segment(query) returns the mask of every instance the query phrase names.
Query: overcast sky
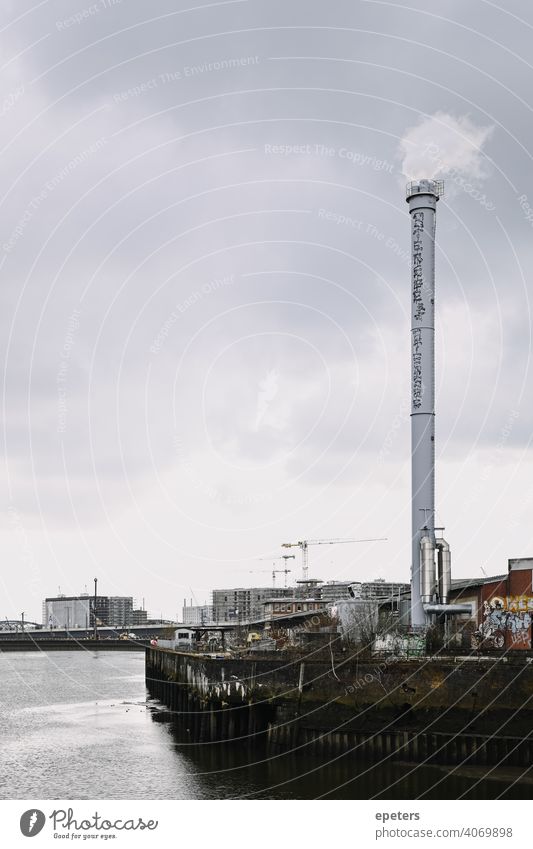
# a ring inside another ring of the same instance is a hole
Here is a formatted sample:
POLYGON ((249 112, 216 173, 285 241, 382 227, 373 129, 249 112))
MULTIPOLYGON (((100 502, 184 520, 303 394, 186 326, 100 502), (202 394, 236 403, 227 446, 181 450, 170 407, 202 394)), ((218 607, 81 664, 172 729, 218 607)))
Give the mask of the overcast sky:
POLYGON ((440 177, 447 185, 437 218, 437 519, 451 545, 453 577, 502 573, 509 557, 533 555, 531 307, 533 257, 532 66, 533 11, 525 1, 451 0, 396 2, 376 0, 235 0, 207 3, 194 0, 3 1, 1 14, 0 239, 3 447, 2 616, 39 619, 43 596, 84 591, 97 575, 101 593, 132 595, 155 615, 176 616, 184 597, 205 602, 212 586, 270 585, 268 556, 283 553, 279 544, 304 538, 387 537, 387 542, 311 548, 311 575, 324 579, 410 579, 409 220, 404 188, 408 177, 440 177))

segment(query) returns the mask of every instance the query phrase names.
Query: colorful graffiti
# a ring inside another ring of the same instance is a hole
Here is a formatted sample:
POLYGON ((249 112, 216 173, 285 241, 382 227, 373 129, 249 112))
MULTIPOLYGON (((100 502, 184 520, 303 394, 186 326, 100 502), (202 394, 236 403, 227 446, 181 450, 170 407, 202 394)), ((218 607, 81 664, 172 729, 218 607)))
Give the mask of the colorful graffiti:
POLYGON ((479 627, 473 636, 473 648, 518 649, 531 649, 531 627, 533 619, 533 597, 526 595, 518 595, 514 596, 495 596, 484 602, 482 621, 479 627))

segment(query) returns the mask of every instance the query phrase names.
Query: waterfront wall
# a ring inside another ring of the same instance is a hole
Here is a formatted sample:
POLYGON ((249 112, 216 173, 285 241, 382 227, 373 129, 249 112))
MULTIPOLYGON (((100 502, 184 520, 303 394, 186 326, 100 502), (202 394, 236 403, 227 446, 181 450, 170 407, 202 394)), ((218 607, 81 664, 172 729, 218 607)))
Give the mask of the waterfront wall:
POLYGON ((464 659, 359 660, 353 657, 317 657, 299 658, 281 653, 274 656, 219 659, 149 647, 146 654, 146 680, 149 691, 173 712, 176 722, 191 742, 217 742, 231 739, 250 746, 264 741, 269 749, 292 749, 297 751, 343 753, 351 750, 368 757, 384 756, 440 762, 530 764, 533 756, 533 666, 526 658, 464 659))

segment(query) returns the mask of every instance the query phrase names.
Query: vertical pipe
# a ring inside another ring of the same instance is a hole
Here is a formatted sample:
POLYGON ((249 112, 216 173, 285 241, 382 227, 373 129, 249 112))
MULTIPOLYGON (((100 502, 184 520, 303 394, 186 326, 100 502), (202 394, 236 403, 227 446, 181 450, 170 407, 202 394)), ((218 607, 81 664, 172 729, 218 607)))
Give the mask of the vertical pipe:
POLYGON ((433 602, 436 591, 435 549, 435 547, 429 536, 425 535, 421 538, 420 545, 421 567, 421 579, 420 584, 421 600, 424 605, 433 602))
POLYGON ((441 604, 447 604, 451 587, 451 554, 449 545, 443 538, 436 541, 438 552, 439 574, 439 600, 441 604))
POLYGON ((412 249, 411 332, 411 440, 412 462, 412 535, 411 600, 411 623, 414 628, 424 627, 426 619, 421 596, 421 567, 420 544, 422 536, 427 536, 435 545, 435 491, 434 476, 435 446, 434 441, 435 393, 434 321, 435 271, 435 242, 436 206, 441 190, 440 184, 431 180, 420 180, 407 186, 407 200, 411 217, 412 249))

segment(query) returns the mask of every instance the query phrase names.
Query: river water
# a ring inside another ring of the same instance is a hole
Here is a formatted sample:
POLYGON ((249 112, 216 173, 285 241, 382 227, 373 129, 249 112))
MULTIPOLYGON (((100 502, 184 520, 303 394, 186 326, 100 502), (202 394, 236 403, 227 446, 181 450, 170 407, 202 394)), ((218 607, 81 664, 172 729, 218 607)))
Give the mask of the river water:
POLYGON ((144 654, 140 652, 74 652, 0 653, 0 799, 180 799, 293 798, 384 799, 533 798, 533 767, 526 776, 520 769, 494 770, 486 776, 487 768, 456 769, 395 762, 377 765, 350 756, 325 762, 315 757, 283 755, 268 758, 259 750, 252 754, 238 745, 220 744, 189 745, 177 733, 166 707, 148 697, 144 682, 144 654))

